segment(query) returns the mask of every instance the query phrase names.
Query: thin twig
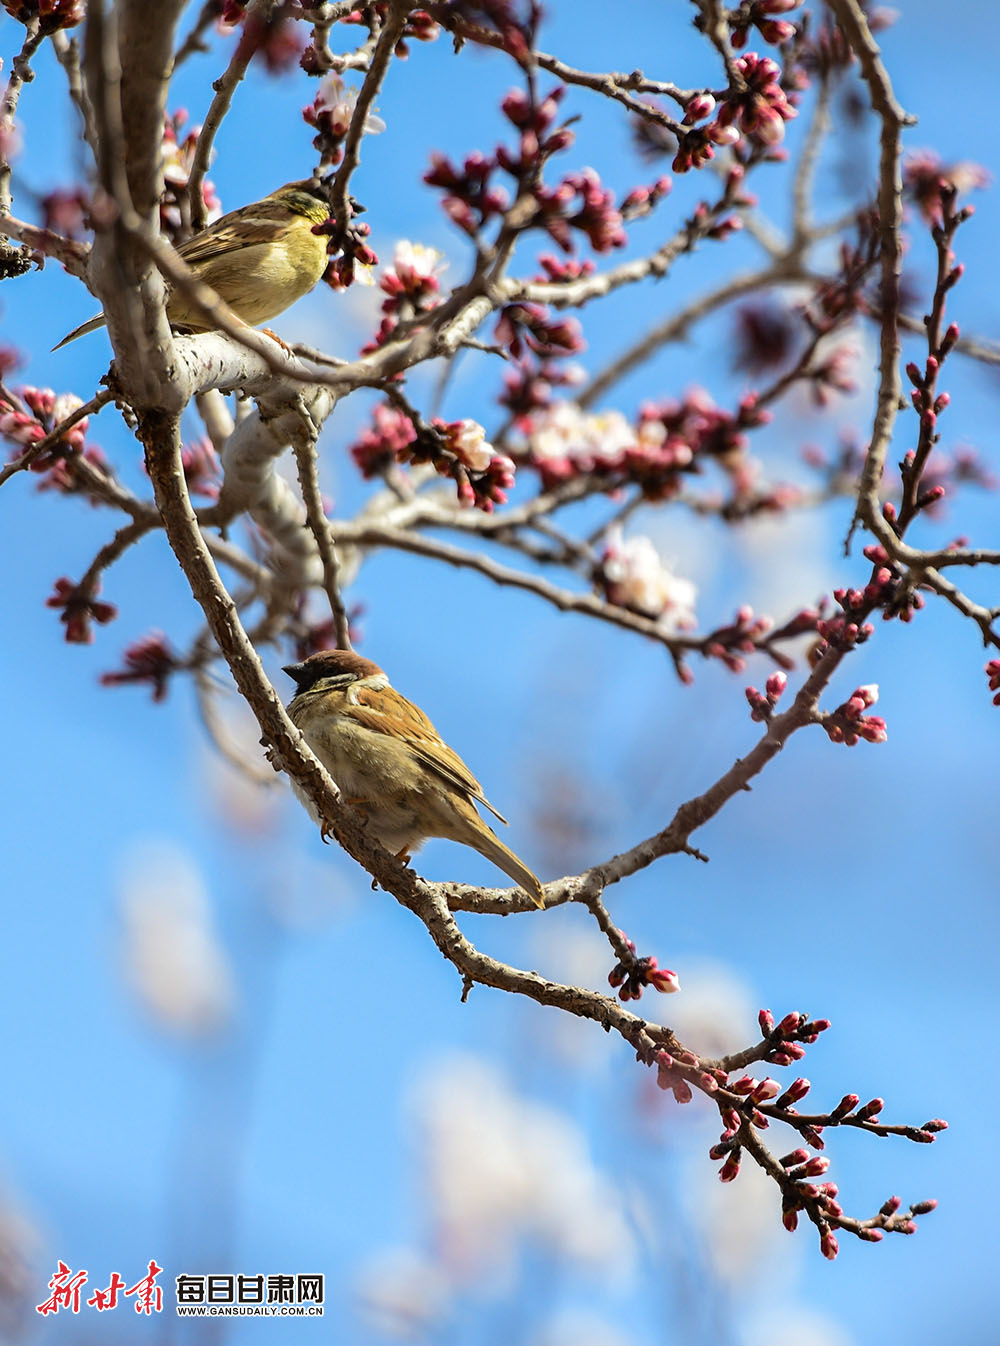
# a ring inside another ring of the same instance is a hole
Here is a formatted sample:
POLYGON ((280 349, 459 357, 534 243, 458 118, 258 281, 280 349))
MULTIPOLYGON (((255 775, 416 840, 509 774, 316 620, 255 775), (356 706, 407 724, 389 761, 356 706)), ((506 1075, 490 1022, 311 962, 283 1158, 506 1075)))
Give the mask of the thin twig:
POLYGON ((330 189, 331 215, 345 229, 351 220, 350 195, 350 180, 360 163, 360 148, 366 121, 386 75, 394 52, 405 25, 408 7, 404 0, 391 0, 390 9, 372 55, 369 67, 359 92, 342 148, 343 157, 330 189))
POLYGON ((93 111, 83 83, 79 44, 76 38, 69 37, 64 30, 57 30, 51 37, 51 42, 57 58, 65 73, 70 96, 80 115, 85 140, 93 153, 97 143, 93 111))
POLYGON ((759 270, 741 273, 704 294, 660 323, 656 324, 596 374, 577 399, 580 406, 585 409, 599 402, 614 385, 657 354, 665 345, 683 339, 694 324, 735 299, 774 285, 776 281, 791 283, 796 277, 781 266, 770 265, 759 270))
POLYGON ((224 74, 212 84, 215 94, 197 140, 187 187, 188 209, 192 228, 196 233, 205 227, 206 211, 202 188, 205 175, 209 166, 215 138, 230 107, 236 89, 244 77, 257 48, 254 36, 260 27, 266 27, 277 0, 251 0, 244 14, 243 31, 224 74))
POLYGON ((349 620, 340 587, 340 566, 331 526, 323 506, 318 477, 315 426, 310 433, 297 439, 293 444, 299 482, 306 511, 307 522, 314 537, 323 567, 324 587, 330 606, 334 622, 336 645, 338 649, 351 650, 349 620))
POLYGON ((42 439, 33 444, 18 457, 6 465, 0 472, 0 487, 12 476, 21 471, 26 470, 39 458, 55 446, 73 426, 85 418, 97 412, 109 402, 115 399, 116 393, 109 389, 103 389, 65 418, 42 439))
POLYGON ((54 232, 21 220, 8 214, 0 220, 0 226, 4 232, 44 255, 54 257, 74 276, 86 280, 87 266, 90 250, 87 245, 66 238, 54 232))
POLYGON ((173 67, 175 72, 192 54, 209 52, 209 45, 204 40, 204 35, 212 26, 219 16, 218 0, 205 0, 197 18, 178 48, 174 56, 173 67))
POLYGON ((863 523, 887 546, 896 536, 882 517, 879 490, 900 400, 901 382, 899 369, 900 343, 898 330, 899 294, 902 259, 902 184, 900 164, 901 132, 909 120, 896 98, 887 71, 858 0, 828 0, 860 65, 874 111, 881 122, 878 204, 881 263, 880 305, 881 317, 879 384, 876 414, 863 470, 855 520, 863 523))
MULTIPOLYGON (((20 51, 12 60, 10 73, 0 105, 0 137, 5 145, 11 144, 13 139, 14 121, 23 86, 35 78, 29 62, 43 39, 39 17, 35 14, 25 22, 25 36, 20 51)), ((11 186, 11 168, 6 156, 0 156, 0 226, 3 217, 9 214, 12 205, 11 186)))

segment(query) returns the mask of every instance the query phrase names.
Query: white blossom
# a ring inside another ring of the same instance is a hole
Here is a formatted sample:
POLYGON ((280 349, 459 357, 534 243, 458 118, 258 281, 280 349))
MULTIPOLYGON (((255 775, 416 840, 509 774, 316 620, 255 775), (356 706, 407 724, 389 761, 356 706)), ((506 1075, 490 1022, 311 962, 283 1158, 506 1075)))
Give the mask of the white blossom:
POLYGON ((391 1248, 376 1253, 364 1264, 358 1276, 356 1290, 361 1304, 380 1332, 405 1339, 426 1340, 448 1312, 450 1304, 450 1286, 440 1267, 428 1257, 408 1248, 391 1248))
MULTIPOLYGON (((322 80, 315 101, 316 108, 331 113, 332 130, 335 135, 344 136, 350 126, 358 96, 358 89, 346 86, 339 75, 331 73, 322 80)), ((366 116, 363 128, 364 134, 378 134, 386 129, 386 123, 370 110, 366 116)))
POLYGON ((695 585, 688 579, 675 575, 664 562, 651 539, 641 534, 624 540, 620 526, 608 530, 602 568, 609 596, 613 602, 656 618, 665 629, 671 631, 690 629, 696 622, 694 607, 697 591, 695 585))
POLYGON ((229 964, 211 929, 208 905, 202 878, 190 856, 170 843, 152 842, 136 848, 125 860, 121 892, 125 960, 128 977, 147 1009, 162 1026, 187 1035, 214 1031, 224 1024, 232 1012, 234 996, 229 964))
POLYGON ((428 279, 445 266, 443 254, 436 249, 419 243, 414 243, 407 239, 399 239, 396 244, 394 250, 392 268, 403 279, 410 277, 428 279))
POLYGON ((516 1094, 493 1066, 477 1059, 458 1057, 429 1072, 420 1091, 418 1114, 424 1141, 422 1153, 430 1207, 438 1235, 436 1242, 453 1274, 481 1281, 488 1271, 501 1277, 513 1268, 519 1241, 527 1236, 546 1245, 550 1253, 586 1269, 591 1276, 612 1281, 632 1271, 636 1254, 633 1232, 622 1216, 620 1196, 614 1183, 594 1166, 583 1133, 567 1114, 516 1094))
POLYGON ((528 445, 537 460, 565 459, 592 462, 618 459, 624 450, 636 444, 636 432, 625 416, 616 411, 591 414, 584 412, 573 401, 557 401, 534 417, 528 445))
POLYGON ((475 472, 484 472, 489 466, 493 457, 493 446, 486 438, 485 428, 473 419, 465 418, 459 424, 459 428, 454 434, 454 449, 465 465, 475 472))

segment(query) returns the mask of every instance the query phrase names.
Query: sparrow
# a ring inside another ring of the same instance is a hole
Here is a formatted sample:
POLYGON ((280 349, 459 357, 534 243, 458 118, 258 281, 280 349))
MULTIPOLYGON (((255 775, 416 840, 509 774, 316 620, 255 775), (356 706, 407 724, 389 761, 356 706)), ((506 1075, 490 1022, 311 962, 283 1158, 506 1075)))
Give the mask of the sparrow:
MULTIPOLYGON (((275 317, 314 287, 327 267, 327 238, 312 231, 329 217, 329 203, 323 188, 310 179, 286 184, 259 202, 249 204, 225 215, 178 247, 177 252, 202 282, 207 283, 244 323, 254 327, 275 317)), ((208 331, 204 320, 181 292, 167 292, 166 313, 170 326, 194 331, 208 331)), ((75 328, 52 349, 57 350, 69 342, 104 326, 105 319, 102 313, 75 328)))
POLYGON ((483 805, 503 823, 508 822, 486 798, 481 786, 463 761, 442 739, 426 715, 391 686, 388 677, 375 663, 352 652, 325 649, 283 669, 296 683, 296 692, 288 707, 288 714, 351 805, 365 817, 370 835, 405 862, 428 837, 444 838, 472 847, 520 885, 540 908, 545 905, 541 882, 480 817, 474 804, 483 805))

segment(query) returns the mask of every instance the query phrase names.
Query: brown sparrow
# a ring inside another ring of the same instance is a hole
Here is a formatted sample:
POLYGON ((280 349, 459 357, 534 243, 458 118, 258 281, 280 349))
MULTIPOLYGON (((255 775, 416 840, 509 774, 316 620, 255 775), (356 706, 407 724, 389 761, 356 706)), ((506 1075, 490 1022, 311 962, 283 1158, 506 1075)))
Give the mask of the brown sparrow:
POLYGON ((288 706, 289 715, 349 802, 366 818, 370 834, 392 853, 405 859, 430 837, 446 838, 474 848, 520 885, 540 908, 545 904, 539 880, 481 819, 473 802, 483 805, 506 825, 506 821, 484 796, 482 788, 460 757, 446 745, 424 713, 392 687, 386 674, 373 662, 348 651, 326 650, 283 668, 296 682, 296 694, 288 706))

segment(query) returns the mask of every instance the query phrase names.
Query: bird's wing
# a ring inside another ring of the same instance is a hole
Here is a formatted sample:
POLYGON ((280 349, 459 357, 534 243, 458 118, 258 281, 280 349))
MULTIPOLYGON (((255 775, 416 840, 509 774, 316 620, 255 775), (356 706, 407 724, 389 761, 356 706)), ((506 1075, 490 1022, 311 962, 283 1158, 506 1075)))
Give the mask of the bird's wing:
POLYGON ((507 821, 487 799, 480 784, 460 757, 443 741, 430 720, 419 708, 395 691, 355 685, 349 690, 350 714, 355 722, 373 731, 393 736, 405 741, 415 756, 450 785, 470 795, 506 825, 507 821))
POLYGON ((189 265, 199 267, 221 256, 232 253, 235 249, 272 242, 282 238, 290 227, 301 219, 284 204, 269 198, 252 205, 248 205, 226 215, 181 245, 177 252, 189 265))

